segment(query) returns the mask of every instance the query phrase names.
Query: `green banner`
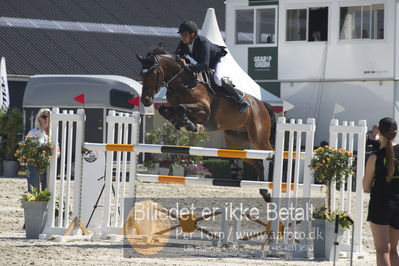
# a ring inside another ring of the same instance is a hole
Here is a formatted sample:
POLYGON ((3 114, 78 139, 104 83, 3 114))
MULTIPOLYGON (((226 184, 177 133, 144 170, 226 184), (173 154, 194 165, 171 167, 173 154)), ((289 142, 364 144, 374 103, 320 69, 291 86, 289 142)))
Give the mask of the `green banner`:
POLYGON ((255 80, 277 80, 278 76, 277 77, 278 58, 277 47, 261 47, 259 48, 248 48, 248 74, 255 80))

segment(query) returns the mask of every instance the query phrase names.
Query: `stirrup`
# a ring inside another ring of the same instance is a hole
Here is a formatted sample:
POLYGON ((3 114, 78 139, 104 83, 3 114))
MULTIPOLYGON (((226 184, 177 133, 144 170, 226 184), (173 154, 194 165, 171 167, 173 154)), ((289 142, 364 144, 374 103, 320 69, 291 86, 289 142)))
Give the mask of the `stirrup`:
POLYGON ((240 105, 240 113, 244 113, 250 106, 250 104, 245 101, 244 101, 238 105, 240 105))

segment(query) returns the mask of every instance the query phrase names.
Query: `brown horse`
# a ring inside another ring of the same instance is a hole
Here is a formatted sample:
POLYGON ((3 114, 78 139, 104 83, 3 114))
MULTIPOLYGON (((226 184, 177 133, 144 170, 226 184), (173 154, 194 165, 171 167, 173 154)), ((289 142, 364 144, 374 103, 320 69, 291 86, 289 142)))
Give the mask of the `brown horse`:
MULTIPOLYGON (((245 112, 240 113, 234 101, 226 97, 220 97, 214 94, 208 83, 198 81, 195 74, 185 68, 179 56, 168 54, 160 54, 150 53, 145 57, 136 56, 142 65, 141 79, 143 83, 141 101, 144 106, 150 106, 153 102, 154 96, 163 86, 167 87, 167 92, 166 96, 169 107, 161 107, 159 111, 161 115, 174 124, 176 128, 184 129, 195 132, 199 132, 219 130, 223 130, 225 134, 225 140, 227 148, 234 149, 248 149, 252 146, 257 149, 266 150, 272 150, 270 139, 274 138, 275 118, 272 106, 257 99, 248 94, 244 96, 246 101, 251 105, 245 112)), ((257 170, 259 177, 263 178, 263 164, 258 160, 244 160, 257 170)))

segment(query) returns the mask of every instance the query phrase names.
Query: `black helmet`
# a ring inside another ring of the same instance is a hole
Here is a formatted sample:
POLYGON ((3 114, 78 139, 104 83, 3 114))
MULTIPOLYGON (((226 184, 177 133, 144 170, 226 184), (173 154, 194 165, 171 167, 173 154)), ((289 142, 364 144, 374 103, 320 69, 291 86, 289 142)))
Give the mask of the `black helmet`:
POLYGON ((188 21, 184 22, 180 25, 178 33, 188 32, 191 33, 195 32, 196 34, 198 31, 198 27, 196 23, 192 21, 188 21))

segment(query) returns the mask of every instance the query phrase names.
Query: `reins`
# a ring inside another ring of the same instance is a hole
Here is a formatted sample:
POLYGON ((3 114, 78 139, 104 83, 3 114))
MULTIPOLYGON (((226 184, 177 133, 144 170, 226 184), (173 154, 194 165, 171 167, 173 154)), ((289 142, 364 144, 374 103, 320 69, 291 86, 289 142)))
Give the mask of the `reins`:
POLYGON ((184 71, 184 68, 182 68, 177 74, 172 77, 169 81, 165 82, 163 86, 166 87, 168 87, 169 83, 171 82, 179 75, 184 71))
MULTIPOLYGON (((158 93, 162 87, 164 87, 168 88, 168 85, 182 73, 184 72, 184 67, 182 67, 181 70, 170 79, 166 82, 163 83, 163 84, 159 85, 160 81, 160 76, 159 69, 155 70, 157 71, 156 76, 156 82, 157 86, 160 85, 159 86, 155 91, 155 93, 158 93)), ((155 62, 155 64, 148 69, 143 70, 144 73, 147 73, 151 71, 155 68, 161 67, 160 66, 160 61, 158 57, 159 56, 154 56, 155 62)))

